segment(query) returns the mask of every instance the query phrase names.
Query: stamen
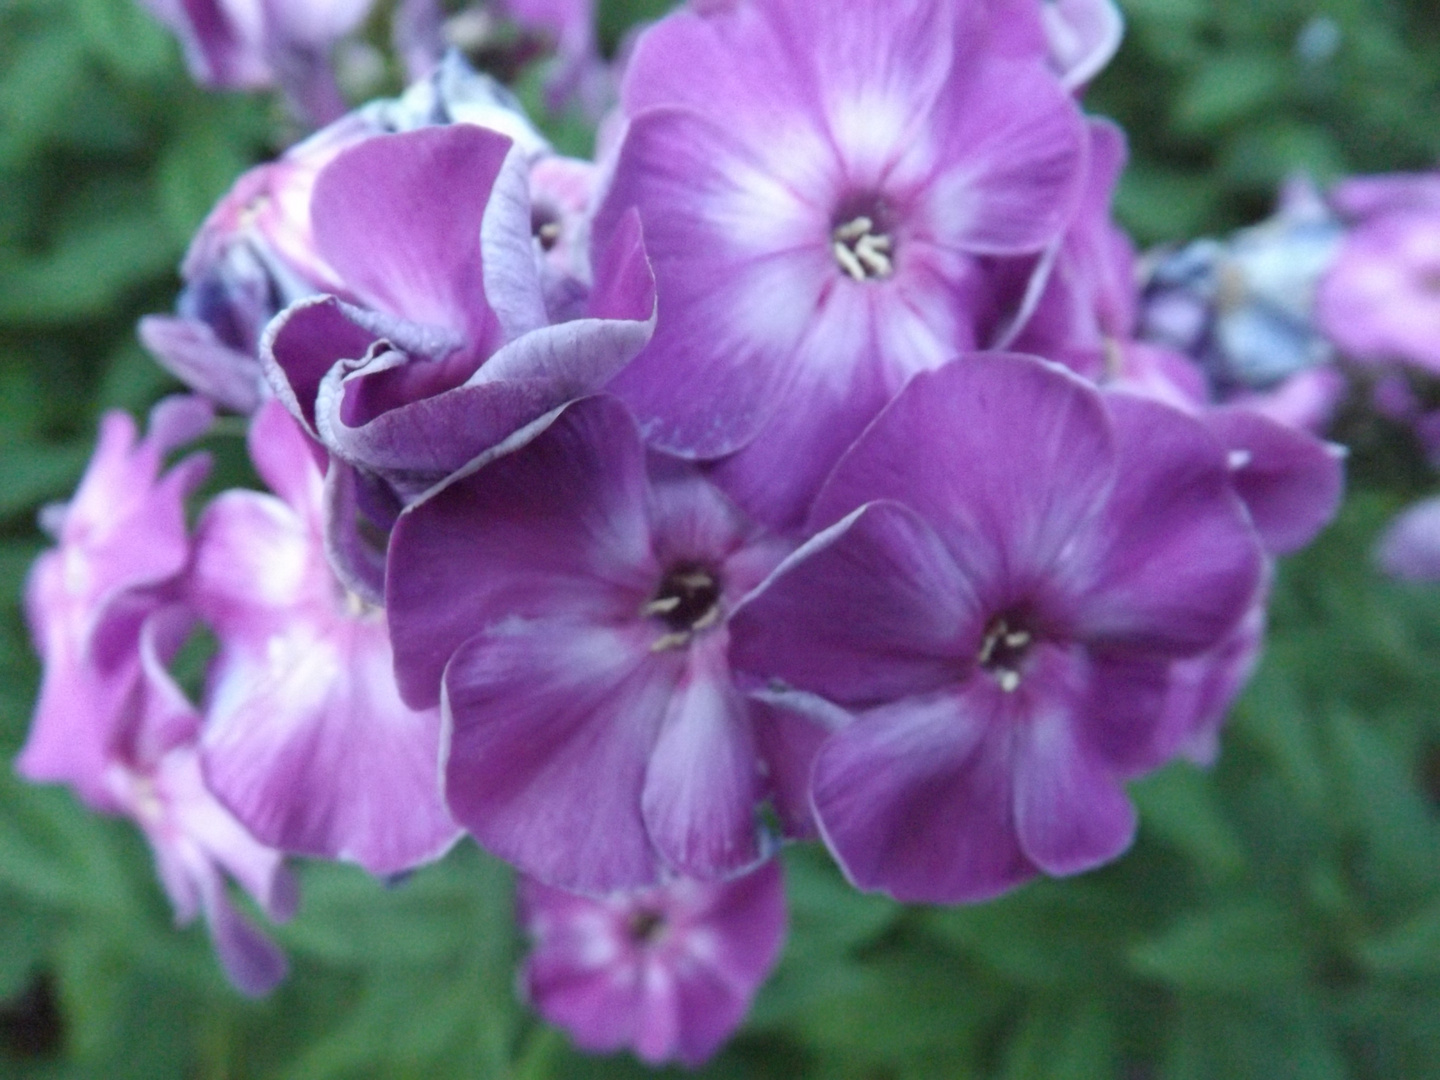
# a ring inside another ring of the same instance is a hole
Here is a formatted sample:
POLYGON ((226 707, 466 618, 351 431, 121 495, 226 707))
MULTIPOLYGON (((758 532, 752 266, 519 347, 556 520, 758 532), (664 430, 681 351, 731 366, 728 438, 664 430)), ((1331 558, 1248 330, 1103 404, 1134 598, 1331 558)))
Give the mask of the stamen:
POLYGON ((870 216, 860 215, 836 227, 832 232, 832 253, 838 266, 855 281, 863 281, 888 277, 893 273, 893 262, 891 256, 893 241, 889 235, 875 232, 876 222, 870 216))
POLYGON ((1018 689, 1021 681, 1021 665, 1028 650, 1034 641, 1032 633, 1024 628, 1011 629, 1007 616, 996 616, 987 626, 977 658, 979 666, 993 676, 1003 692, 1010 693, 1018 689))
POLYGON ((721 588, 717 575, 703 566, 689 563, 672 567, 662 580, 654 596, 641 607, 641 615, 663 624, 666 630, 651 643, 651 651, 662 651, 686 645, 695 634, 717 624, 722 617, 721 588))

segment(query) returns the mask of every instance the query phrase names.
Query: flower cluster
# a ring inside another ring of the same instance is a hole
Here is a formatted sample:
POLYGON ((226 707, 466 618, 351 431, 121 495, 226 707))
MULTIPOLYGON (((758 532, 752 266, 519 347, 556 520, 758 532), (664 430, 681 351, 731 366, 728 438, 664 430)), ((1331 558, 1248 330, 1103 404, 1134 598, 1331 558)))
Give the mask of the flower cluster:
POLYGON ((1336 509, 1340 455, 1301 426, 1245 397, 1219 397, 1189 357, 1145 339, 1132 250, 1108 209, 1126 152, 1120 131, 1083 113, 1076 95, 1116 48, 1120 19, 1107 0, 708 0, 676 11, 638 36, 623 72, 618 112, 597 163, 557 156, 500 91, 451 60, 400 99, 366 106, 239 180, 191 247, 178 314, 145 320, 140 333, 166 366, 213 403, 250 415, 249 454, 270 492, 224 491, 187 532, 180 504, 199 474, 189 459, 159 478, 159 457, 203 427, 197 398, 165 404, 139 447, 122 419, 109 420, 94 464, 32 580, 29 609, 48 674, 22 770, 142 822, 182 918, 200 899, 238 985, 263 990, 282 969, 224 904, 223 869, 280 918, 288 909, 282 855, 346 859, 385 877, 438 858, 463 832, 523 873, 521 916, 537 943, 522 980, 536 1007, 592 1049, 631 1045, 647 1060, 703 1061, 732 1030, 778 953, 784 923, 776 846, 818 837, 857 887, 920 903, 978 902, 1041 874, 1074 875, 1120 856, 1136 830, 1124 782, 1182 754, 1204 759, 1259 649, 1271 562, 1311 540, 1336 509), (188 702, 166 667, 194 624, 216 642, 198 701, 188 702))

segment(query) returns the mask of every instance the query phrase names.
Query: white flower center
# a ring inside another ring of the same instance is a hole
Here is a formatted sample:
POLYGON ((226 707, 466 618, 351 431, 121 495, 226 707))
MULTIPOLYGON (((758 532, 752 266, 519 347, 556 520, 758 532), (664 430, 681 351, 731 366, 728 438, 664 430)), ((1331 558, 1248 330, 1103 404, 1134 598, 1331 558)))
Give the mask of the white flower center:
POLYGON ((875 223, 870 216, 860 215, 836 227, 832 233, 832 253, 838 266, 855 281, 863 281, 887 278, 893 273, 892 251, 893 243, 889 234, 875 232, 875 223))

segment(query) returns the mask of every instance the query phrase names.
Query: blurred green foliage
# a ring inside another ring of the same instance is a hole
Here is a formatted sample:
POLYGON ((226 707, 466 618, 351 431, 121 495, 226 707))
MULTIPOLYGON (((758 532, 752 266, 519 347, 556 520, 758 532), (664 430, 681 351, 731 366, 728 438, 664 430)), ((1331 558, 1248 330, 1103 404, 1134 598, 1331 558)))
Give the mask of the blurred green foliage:
MULTIPOLYGON (((1357 421, 1350 497, 1342 517, 1314 547, 1281 566, 1265 663, 1237 709, 1216 769, 1176 765, 1134 786, 1143 824, 1135 850, 1114 866, 1074 881, 1037 883, 990 905, 951 909, 906 908, 851 890, 816 848, 788 852, 791 934, 782 962, 737 1040, 704 1073, 715 1076, 1127 1080, 1418 1078, 1440 1076, 1440 643, 1440 590, 1394 586, 1372 572, 1367 550, 1387 517, 1432 481, 1403 434, 1357 421)), ((0 1076, 156 1080, 624 1077, 648 1073, 629 1058, 586 1059, 526 1013, 516 996, 509 871, 469 847, 389 888, 348 867, 305 865, 302 914, 278 933, 295 970, 272 999, 246 1003, 221 978, 202 928, 176 931, 143 843, 128 825, 92 816, 63 791, 26 786, 0 768, 0 1076)), ((0 0, 0 690, 0 760, 21 746, 38 677, 19 611, 24 572, 44 542, 33 524, 38 506, 73 489, 104 408, 142 409, 172 386, 134 341, 134 319, 173 304, 178 259, 200 218, 243 167, 269 154, 285 120, 265 98, 208 94, 190 85, 173 42, 128 0, 0 0)), ((1128 0, 1129 38, 1088 99, 1129 131, 1133 158, 1118 210, 1143 243, 1172 240, 1238 226, 1265 214, 1277 183, 1297 167, 1319 176, 1428 166, 1440 155, 1440 5, 1432 0, 1128 0)), ((609 44, 664 0, 605 0, 600 25, 609 44)), ((225 483, 245 474, 234 436, 212 437, 225 483)), ((562 146, 581 147, 589 134, 570 116, 551 128, 562 146)), ((539 100, 533 74, 521 91, 539 100)))

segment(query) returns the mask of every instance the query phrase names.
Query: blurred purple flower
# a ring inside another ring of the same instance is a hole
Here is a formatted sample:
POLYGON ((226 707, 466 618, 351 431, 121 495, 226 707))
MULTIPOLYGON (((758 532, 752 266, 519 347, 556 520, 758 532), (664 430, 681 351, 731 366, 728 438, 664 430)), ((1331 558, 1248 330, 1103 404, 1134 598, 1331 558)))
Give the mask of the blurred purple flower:
MULTIPOLYGON (((752 526, 716 489, 686 464, 656 458, 650 464, 633 420, 614 398, 581 399, 551 415, 464 470, 402 514, 392 541, 386 600, 402 692, 418 708, 442 702, 449 734, 444 770, 449 808, 482 846, 547 883, 591 893, 653 884, 667 869, 708 880, 737 873, 767 853, 758 812, 771 784, 804 780, 806 770, 765 756, 805 751, 805 742, 778 731, 762 736, 726 661, 728 610, 778 562, 785 549, 752 526)), ((791 808, 804 795, 777 798, 791 808)))
POLYGON ((1134 395, 1103 395, 1060 367, 1019 355, 974 354, 912 380, 843 458, 817 500, 811 524, 830 525, 792 555, 732 617, 734 662, 739 669, 821 695, 856 714, 820 748, 812 773, 812 799, 822 834, 854 883, 910 901, 951 902, 986 899, 1036 874, 1073 874, 1112 859, 1130 844, 1135 820, 1121 781, 1157 765, 1171 748, 1157 743, 1172 662, 1216 648, 1234 630, 1255 599, 1264 562, 1259 543, 1230 482, 1224 451, 1198 420, 1134 395), (914 469, 916 446, 925 447, 926 469, 914 469))
POLYGON ((255 89, 280 85, 287 93, 298 116, 318 126, 339 117, 345 106, 330 67, 330 47, 356 29, 368 14, 374 0, 141 0, 142 5, 179 37, 194 78, 203 85, 220 88, 255 89))
POLYGON ((1352 221, 1337 258, 1320 286, 1318 316, 1325 331, 1344 352, 1361 362, 1411 364, 1433 374, 1440 374, 1440 173, 1353 178, 1332 191, 1332 202, 1352 221))
POLYGON ((155 613, 145 621, 138 645, 142 673, 135 694, 127 700, 129 713, 122 740, 112 746, 105 772, 113 809, 135 820, 154 851, 159 877, 174 907, 178 924, 185 925, 203 911, 215 949, 231 982, 248 996, 264 996, 284 978, 288 968, 283 954, 236 910, 227 893, 226 877, 236 880, 272 920, 287 921, 297 908, 298 890, 279 852, 251 836, 206 787, 196 744, 202 719, 165 669, 164 660, 180 646, 194 619, 191 613, 179 605, 155 613))
POLYGON ((1404 581, 1429 582, 1440 580, 1440 498, 1432 497, 1415 502, 1392 521, 1376 547, 1376 559, 1381 569, 1390 576, 1404 581))
POLYGON ((201 481, 209 467, 206 455, 191 455, 161 476, 165 455, 202 434, 212 422, 211 408, 196 398, 170 398, 154 407, 146 436, 138 441, 135 423, 126 413, 110 412, 102 420, 98 445, 74 496, 67 505, 48 508, 41 519, 58 543, 33 565, 25 593, 26 615, 44 668, 40 693, 28 738, 15 766, 29 780, 66 782, 95 808, 114 809, 103 776, 129 695, 140 678, 139 635, 143 620, 178 595, 180 577, 188 565, 191 552, 183 502, 201 481))
POLYGON ((277 496, 232 490, 212 501, 198 525, 190 599, 198 615, 212 628, 220 643, 209 680, 201 753, 208 785, 259 839, 287 852, 354 861, 377 876, 395 874, 439 857, 460 835, 442 801, 438 780, 440 727, 439 710, 411 711, 399 698, 384 615, 347 594, 326 563, 321 525, 321 476, 313 449, 280 404, 271 401, 254 416, 249 439, 251 458, 277 496))
POLYGON ((656 1065, 675 1060, 693 1068, 703 1064, 739 1026, 753 997, 779 958, 785 931, 784 893, 779 864, 773 861, 739 878, 719 884, 675 878, 651 889, 591 898, 548 887, 531 879, 520 880, 518 917, 535 943, 520 975, 523 991, 543 1018, 567 1031, 582 1050, 606 1053, 628 1046, 645 1062, 656 1065))

